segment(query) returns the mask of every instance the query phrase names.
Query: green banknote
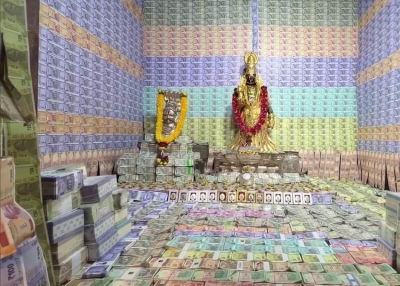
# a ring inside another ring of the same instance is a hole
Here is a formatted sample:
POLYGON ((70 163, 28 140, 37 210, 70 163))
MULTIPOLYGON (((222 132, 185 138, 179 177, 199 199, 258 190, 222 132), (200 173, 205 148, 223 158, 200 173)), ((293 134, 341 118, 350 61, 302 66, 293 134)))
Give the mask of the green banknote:
POLYGON ((265 279, 267 283, 284 284, 288 284, 301 283, 302 281, 302 277, 300 273, 294 272, 266 272, 265 277, 265 279))
POLYGON ((290 270, 296 272, 315 273, 320 273, 324 272, 324 267, 319 263, 290 263, 289 266, 290 270))
POLYGON ((237 271, 226 269, 220 269, 216 270, 214 278, 218 281, 229 281, 232 274, 237 271))
MULTIPOLYGON (((372 286, 376 286, 380 285, 377 281, 372 274, 368 273, 369 274, 354 274, 340 275, 342 276, 340 277, 345 276, 348 281, 352 284, 353 279, 350 279, 351 276, 355 277, 358 281, 360 285, 372 286)), ((345 279, 344 281, 346 281, 345 279)))
POLYGON ((251 276, 252 280, 255 283, 259 283, 267 281, 265 280, 265 276, 266 272, 264 271, 253 271, 251 276))
POLYGON ((20 33, 5 29, 1 32, 3 32, 4 42, 6 50, 7 59, 8 67, 8 76, 11 77, 20 78, 24 79, 29 78, 30 74, 29 67, 29 61, 28 40, 27 36, 20 33))
POLYGON ((395 284, 390 284, 388 280, 382 275, 376 274, 373 275, 375 279, 379 284, 380 285, 393 285, 395 284))
POLYGON ((301 255, 297 253, 289 253, 288 256, 288 262, 295 263, 299 263, 303 261, 301 255))
MULTIPOLYGON (((359 274, 359 272, 355 266, 351 264, 323 264, 323 268, 325 269, 325 272, 330 272, 340 274, 348 273, 359 274)), ((311 263, 307 265, 312 265, 316 263, 311 263)))
POLYGON ((34 118, 36 113, 35 110, 32 87, 32 82, 30 77, 21 78, 17 77, 13 77, 9 76, 10 81, 19 92, 21 96, 21 98, 16 98, 18 106, 18 108, 22 113, 25 117, 29 117, 27 116, 32 115, 34 118))
POLYGON ((8 122, 6 125, 6 137, 8 154, 13 157, 17 166, 22 165, 35 165, 39 166, 40 162, 38 152, 38 147, 37 130, 36 123, 28 126, 24 126, 24 124, 17 122, 8 122))
POLYGON ((27 29, 26 20, 26 9, 24 0, 2 0, 0 8, 0 26, 3 31, 3 28, 16 32, 22 33, 26 33, 27 29))
POLYGON ((342 280, 340 279, 336 273, 301 273, 303 280, 303 284, 325 285, 340 285, 342 284, 342 280))
POLYGON ((136 277, 135 278, 139 280, 143 280, 152 279, 156 273, 157 273, 158 269, 144 268, 142 268, 138 273, 136 277))
POLYGON ((178 270, 174 271, 170 278, 170 280, 188 281, 192 280, 192 278, 194 274, 195 271, 193 270, 183 269, 185 270, 178 270))
MULTIPOLYGON (((137 259, 138 259, 137 257, 129 256, 120 256, 116 261, 114 265, 114 266, 119 267, 134 267, 141 266, 141 264, 136 263, 137 259)), ((121 276, 116 276, 112 278, 120 278, 125 270, 123 272, 122 270, 121 276)), ((119 269, 117 268, 113 268, 113 270, 115 269, 119 269)))
POLYGON ((364 274, 365 273, 378 274, 385 275, 396 274, 397 272, 388 264, 375 264, 365 265, 357 264, 355 265, 359 272, 364 274))
POLYGON ((9 94, 7 94, 3 87, 3 86, 0 85, 0 118, 8 119, 12 121, 24 121, 23 115, 20 112, 16 106, 9 94))

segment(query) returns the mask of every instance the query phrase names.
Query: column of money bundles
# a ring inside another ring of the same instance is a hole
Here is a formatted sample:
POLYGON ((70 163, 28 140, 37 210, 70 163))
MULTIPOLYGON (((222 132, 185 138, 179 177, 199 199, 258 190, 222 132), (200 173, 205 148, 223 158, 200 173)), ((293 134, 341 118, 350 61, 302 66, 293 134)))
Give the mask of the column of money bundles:
POLYGON ((156 182, 162 183, 170 181, 174 181, 178 182, 183 183, 190 181, 194 181, 195 175, 199 174, 200 169, 196 169, 196 161, 200 161, 200 152, 193 152, 193 145, 185 143, 178 143, 176 144, 171 144, 165 153, 169 158, 168 165, 164 166, 156 166, 156 182))
MULTIPOLYGON (((395 192, 388 191, 386 194, 386 206, 385 204, 386 214, 385 221, 381 222, 379 230, 379 236, 377 240, 377 246, 379 251, 384 254, 384 255, 387 260, 392 262, 392 265, 396 266, 396 261, 400 261, 400 237, 399 233, 400 203, 400 194, 395 192)), ((400 265, 397 265, 398 270, 400 269, 400 265)))
POLYGON ((0 158, 0 241, 0 285, 50 285, 46 265, 43 254, 36 235, 35 222, 28 212, 17 204, 15 200, 15 166, 13 157, 0 158))
POLYGON ((60 285, 73 276, 87 262, 87 248, 84 244, 84 214, 83 210, 79 208, 81 201, 80 190, 83 186, 86 171, 85 167, 71 166, 43 170, 41 177, 42 185, 42 193, 44 204, 44 209, 50 245, 51 245, 51 253, 56 283, 60 285))
MULTIPOLYGON (((88 250, 88 261, 98 261, 118 243, 118 234, 116 224, 114 209, 114 197, 113 193, 118 189, 116 175, 107 175, 105 176, 89 177, 84 181, 84 185, 81 190, 82 204, 80 207, 84 213, 84 242, 88 250)), ((123 204, 124 200, 121 193, 121 199, 118 204, 123 204)), ((119 196, 117 191, 114 196, 119 196)), ((121 220, 118 218, 118 224, 121 220)))
POLYGON ((112 195, 113 199, 114 217, 115 227, 117 229, 118 239, 119 241, 123 238, 130 232, 132 223, 131 222, 131 221, 127 219, 128 215, 128 197, 127 190, 125 189, 118 189, 114 191, 113 191, 112 195))

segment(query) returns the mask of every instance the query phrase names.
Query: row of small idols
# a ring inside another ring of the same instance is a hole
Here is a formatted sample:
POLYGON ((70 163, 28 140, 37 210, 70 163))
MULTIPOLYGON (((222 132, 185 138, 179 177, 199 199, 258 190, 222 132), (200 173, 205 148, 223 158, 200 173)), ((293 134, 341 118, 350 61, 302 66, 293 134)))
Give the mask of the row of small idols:
POLYGON ((315 204, 326 205, 332 204, 332 195, 328 193, 306 193, 298 192, 294 193, 288 192, 251 191, 243 190, 237 190, 233 191, 225 190, 169 190, 168 201, 171 202, 212 202, 217 201, 225 203, 249 203, 270 204, 293 205, 311 205, 315 204))

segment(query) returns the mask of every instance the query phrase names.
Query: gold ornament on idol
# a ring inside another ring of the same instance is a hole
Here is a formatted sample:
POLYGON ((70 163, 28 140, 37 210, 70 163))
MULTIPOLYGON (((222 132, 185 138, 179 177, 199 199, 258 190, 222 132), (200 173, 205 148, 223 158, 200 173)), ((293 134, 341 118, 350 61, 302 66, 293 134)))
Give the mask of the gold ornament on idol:
POLYGON ((233 104, 235 101, 235 107, 238 114, 235 114, 240 122, 239 131, 234 138, 230 146, 231 149, 242 152, 243 147, 250 147, 255 149, 254 151, 265 153, 270 153, 276 151, 276 146, 269 135, 269 131, 274 128, 275 122, 275 117, 268 96, 267 87, 263 85, 261 77, 256 71, 256 66, 258 62, 258 56, 253 52, 247 52, 245 56, 246 71, 240 78, 239 84, 234 93, 233 104), (246 132, 248 131, 257 131, 255 132, 246 132), (265 110, 268 114, 266 117, 265 110))
POLYGON ((181 133, 187 113, 188 107, 188 99, 186 93, 182 93, 180 101, 181 103, 181 109, 178 121, 175 130, 171 134, 164 138, 162 133, 163 125, 163 113, 165 102, 165 96, 163 92, 159 91, 157 99, 157 107, 156 130, 156 140, 160 146, 160 149, 166 148, 166 146, 176 140, 181 133))

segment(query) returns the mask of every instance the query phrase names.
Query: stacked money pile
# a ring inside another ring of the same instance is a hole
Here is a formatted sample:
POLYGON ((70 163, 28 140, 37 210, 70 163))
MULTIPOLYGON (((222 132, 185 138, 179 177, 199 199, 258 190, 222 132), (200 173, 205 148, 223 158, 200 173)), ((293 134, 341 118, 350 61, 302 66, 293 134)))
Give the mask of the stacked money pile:
MULTIPOLYGON (((143 141, 140 145, 140 149, 136 164, 137 172, 137 181, 143 181, 154 182, 156 179, 155 170, 157 155, 157 147, 153 140, 152 142, 147 141, 143 141)), ((149 140, 148 136, 145 136, 146 139, 149 140)))
MULTIPOLYGON (((88 251, 88 261, 97 261, 113 248, 118 243, 118 234, 115 225, 114 202, 113 193, 118 188, 117 183, 116 176, 112 175, 108 175, 104 176, 92 177, 86 178, 80 191, 82 199, 82 204, 80 207, 84 213, 84 238, 88 251)), ((121 201, 118 203, 118 192, 115 192, 116 204, 123 203, 122 193, 121 195, 121 201)))
POLYGON ((154 182, 156 181, 161 183, 173 181, 180 182, 194 181, 195 174, 203 173, 205 168, 205 162, 207 161, 206 154, 208 157, 208 148, 206 144, 192 144, 189 136, 182 136, 177 139, 175 143, 169 145, 164 152, 168 159, 168 164, 161 166, 157 165, 157 147, 154 134, 145 134, 145 140, 140 145, 140 150, 139 154, 125 154, 117 161, 117 172, 119 176, 119 182, 125 182, 141 181, 154 182), (195 153, 194 149, 200 151, 195 153))
POLYGON ((138 154, 136 153, 125 153, 117 160, 116 165, 117 169, 117 173, 119 176, 118 182, 132 182, 137 180, 136 170, 136 166, 138 154))
POLYGON ((19 206, 15 201, 15 169, 14 160, 11 156, 4 158, 0 158, 0 235, 1 239, 0 248, 0 285, 50 285, 43 253, 38 241, 35 230, 35 222, 26 210, 19 206))
MULTIPOLYGON (((382 221, 380 225, 378 243, 378 248, 393 265, 396 265, 397 256, 398 256, 400 252, 396 251, 400 245, 397 244, 397 230, 399 226, 400 215, 400 211, 399 207, 400 203, 400 194, 398 193, 388 191, 385 194, 386 200, 386 204, 385 206, 386 210, 386 214, 385 221, 382 221)), ((400 268, 400 263, 397 267, 400 268)))
POLYGON ((128 215, 127 208, 128 198, 127 194, 127 190, 123 189, 120 189, 113 191, 112 195, 113 199, 114 216, 115 228, 117 229, 118 239, 120 240, 125 237, 130 232, 131 228, 131 221, 127 219, 128 215))
MULTIPOLYGON (((84 278, 101 278, 106 277, 119 258, 121 253, 129 251, 139 238, 146 226, 140 225, 131 226, 131 221, 128 220, 130 228, 129 229, 129 234, 119 241, 116 246, 115 246, 98 261, 91 266, 83 268, 78 276, 84 278)), ((151 204, 153 201, 162 203, 166 201, 167 197, 166 193, 159 193, 134 191, 130 193, 129 199, 131 202, 129 209, 129 217, 139 212, 144 208, 151 204)), ((167 208, 173 205, 169 204, 163 204, 158 209, 154 209, 153 212, 146 217, 143 217, 143 220, 148 220, 155 217, 157 213, 163 212, 167 208)), ((85 281, 86 282, 90 283, 90 279, 85 281)), ((100 282, 102 286, 103 282, 100 282)))
MULTIPOLYGON (((198 146, 198 144, 193 144, 189 136, 181 136, 176 139, 175 143, 169 145, 167 149, 163 152, 169 157, 169 161, 167 166, 156 166, 156 181, 161 183, 173 181, 183 183, 183 182, 194 181, 195 175, 201 172, 202 167, 199 163, 196 167, 196 162, 200 162, 202 158, 201 157, 201 153, 194 150, 194 146, 198 146)), ((145 139, 151 140, 153 136, 150 134, 145 135, 145 139)), ((203 157, 209 152, 203 151, 203 157)), ((205 160, 207 158, 203 158, 205 160)))
POLYGON ((77 272, 87 259, 87 249, 84 245, 84 217, 83 210, 78 209, 80 202, 80 189, 82 188, 84 179, 84 170, 80 169, 75 166, 67 166, 43 171, 41 176, 42 188, 42 194, 44 202, 44 208, 47 221, 47 227, 56 282, 59 286, 77 272))
POLYGON ((377 243, 373 240, 380 230, 376 218, 379 214, 369 212, 358 205, 351 205, 340 199, 328 206, 308 206, 262 205, 224 204, 219 202, 207 203, 190 202, 184 203, 165 203, 166 193, 135 191, 129 191, 130 207, 133 224, 130 236, 131 241, 135 241, 132 247, 123 251, 112 263, 101 264, 103 260, 88 268, 84 268, 69 285, 77 285, 84 282, 88 285, 157 285, 235 285, 266 285, 256 283, 324 285, 399 285, 400 277, 390 265, 383 253, 378 251, 377 243), (81 277, 85 278, 104 277, 98 280, 88 280, 81 277), (374 229, 367 235, 360 235, 369 229, 374 229), (80 275, 89 272, 93 272, 92 276, 80 275), (95 269, 103 275, 95 276, 95 269), (354 238, 356 230, 360 239, 354 238))

